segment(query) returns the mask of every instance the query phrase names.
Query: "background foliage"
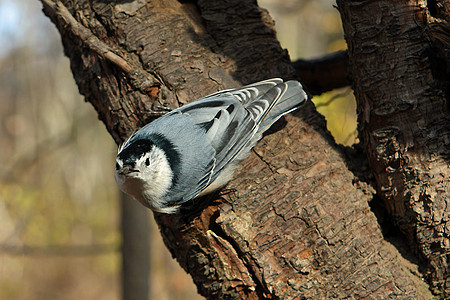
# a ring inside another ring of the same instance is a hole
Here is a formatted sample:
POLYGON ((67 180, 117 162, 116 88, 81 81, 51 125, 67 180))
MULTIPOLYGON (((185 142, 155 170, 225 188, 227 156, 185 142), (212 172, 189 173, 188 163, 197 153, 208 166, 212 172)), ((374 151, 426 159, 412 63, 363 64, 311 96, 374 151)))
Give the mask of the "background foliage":
MULTIPOLYGON (((12 1, 0 0, 0 116, 0 299, 116 299, 120 298, 119 273, 120 267, 119 194, 113 179, 116 147, 91 106, 85 103, 79 94, 70 71, 68 59, 64 57, 58 33, 42 12, 39 1, 20 0, 12 1)), ((258 3, 268 9, 275 19, 281 44, 289 50, 292 59, 311 58, 345 48, 339 15, 332 1, 297 1, 265 0, 258 3)), ((192 281, 176 263, 164 247, 156 227, 152 220, 151 263, 151 295, 160 299, 199 299, 192 281)), ((356 141, 356 127, 355 106, 351 91, 347 88, 322 95, 313 99, 320 112, 327 117, 329 127, 338 142, 350 145, 356 141)))

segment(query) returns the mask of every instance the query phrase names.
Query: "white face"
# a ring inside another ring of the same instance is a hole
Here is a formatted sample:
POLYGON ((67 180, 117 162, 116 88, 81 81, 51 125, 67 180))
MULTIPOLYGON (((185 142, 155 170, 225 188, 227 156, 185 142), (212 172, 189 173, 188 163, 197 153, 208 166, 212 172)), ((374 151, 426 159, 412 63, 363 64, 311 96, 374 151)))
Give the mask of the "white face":
POLYGON ((128 164, 124 166, 124 163, 120 157, 116 157, 116 175, 125 178, 123 179, 130 178, 145 178, 145 174, 149 173, 152 168, 149 166, 152 164, 151 157, 151 153, 145 153, 145 154, 132 162, 132 164, 128 164))
POLYGON ((118 185, 122 191, 132 196, 145 205, 153 209, 158 210, 163 197, 171 186, 173 175, 167 158, 164 151, 154 145, 149 152, 144 153, 136 159, 126 159, 126 165, 119 154, 116 160, 116 174, 115 178, 118 185))

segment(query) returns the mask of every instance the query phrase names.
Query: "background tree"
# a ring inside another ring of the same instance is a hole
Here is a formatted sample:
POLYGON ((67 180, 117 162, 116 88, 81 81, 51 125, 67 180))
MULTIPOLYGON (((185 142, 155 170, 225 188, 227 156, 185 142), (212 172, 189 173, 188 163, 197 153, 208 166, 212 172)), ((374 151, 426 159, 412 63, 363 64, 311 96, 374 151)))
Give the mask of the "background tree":
MULTIPOLYGON (((377 219, 367 203, 379 197, 386 203, 387 219, 392 215, 415 249, 429 283, 442 298, 448 294, 449 215, 448 202, 448 82, 448 29, 445 19, 447 2, 433 1, 428 8, 424 2, 360 1, 338 1, 349 45, 349 59, 358 107, 360 136, 376 182, 377 194, 371 189, 369 172, 365 172, 365 158, 361 153, 337 146, 327 131, 323 119, 310 103, 294 116, 288 116, 282 129, 266 137, 256 148, 230 185, 236 192, 211 199, 196 214, 178 218, 155 214, 167 246, 183 268, 192 275, 201 294, 211 298, 220 297, 274 298, 303 296, 308 298, 409 296, 413 298, 430 298, 429 294, 394 247, 383 238, 377 219)), ((276 40, 270 16, 252 1, 200 1, 194 2, 160 1, 104 2, 42 0, 45 12, 58 27, 80 91, 93 106, 118 144, 135 128, 150 121, 149 111, 158 103, 176 107, 211 92, 271 77, 293 78, 295 74, 288 57, 276 40)))

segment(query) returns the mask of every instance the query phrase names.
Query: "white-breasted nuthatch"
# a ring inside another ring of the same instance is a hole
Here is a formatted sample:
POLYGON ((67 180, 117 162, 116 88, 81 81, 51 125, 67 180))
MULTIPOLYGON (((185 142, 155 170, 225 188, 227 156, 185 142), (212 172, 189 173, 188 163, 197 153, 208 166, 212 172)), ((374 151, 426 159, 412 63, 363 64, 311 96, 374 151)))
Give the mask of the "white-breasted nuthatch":
POLYGON ((121 190, 131 195, 145 206, 155 211, 165 213, 175 213, 183 203, 221 188, 230 181, 238 163, 245 159, 265 131, 282 116, 296 109, 306 100, 307 96, 299 82, 295 81, 286 81, 277 78, 259 82, 236 89, 217 92, 174 110, 148 124, 133 134, 119 149, 116 161, 116 181, 121 190))

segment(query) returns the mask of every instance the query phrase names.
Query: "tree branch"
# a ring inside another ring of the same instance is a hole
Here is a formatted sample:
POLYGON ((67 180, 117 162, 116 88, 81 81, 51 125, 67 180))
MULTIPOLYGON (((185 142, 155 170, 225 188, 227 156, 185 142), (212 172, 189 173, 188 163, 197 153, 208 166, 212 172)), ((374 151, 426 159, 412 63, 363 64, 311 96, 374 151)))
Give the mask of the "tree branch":
POLYGON ((130 64, 121 57, 114 53, 112 49, 95 36, 90 30, 79 23, 70 13, 61 1, 57 0, 41 0, 48 10, 48 12, 61 18, 64 22, 65 27, 75 36, 81 40, 87 47, 96 53, 101 57, 109 61, 114 64, 126 73, 130 73, 133 68, 130 64))
POLYGON ((295 69, 298 76, 308 89, 311 94, 317 95, 330 90, 347 86, 351 84, 350 77, 348 73, 348 58, 347 51, 338 51, 318 58, 306 60, 300 59, 292 63, 292 64, 295 69))
POLYGON ((133 65, 123 58, 114 52, 118 52, 103 42, 88 29, 76 20, 62 2, 58 0, 41 0, 47 13, 56 17, 60 20, 59 24, 82 42, 83 46, 94 52, 99 56, 112 64, 125 73, 134 87, 156 98, 159 93, 160 82, 141 68, 133 65))

